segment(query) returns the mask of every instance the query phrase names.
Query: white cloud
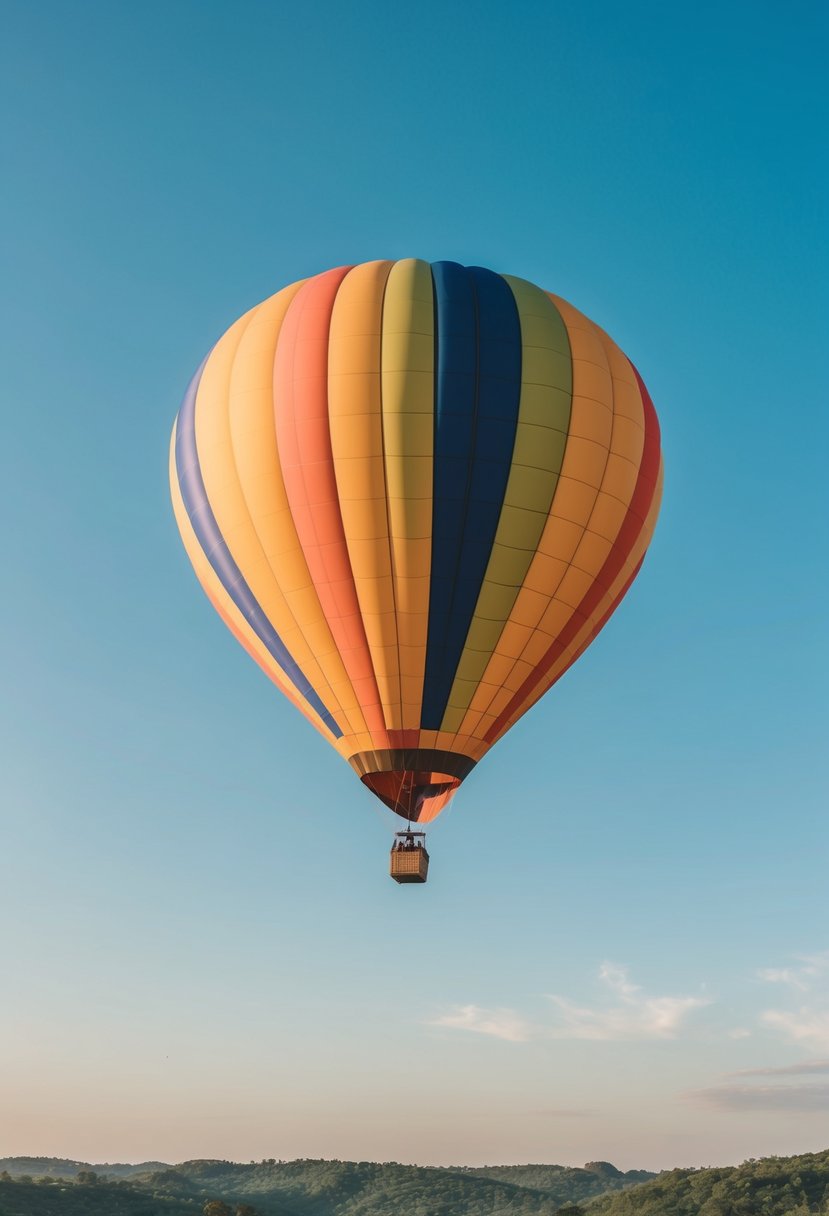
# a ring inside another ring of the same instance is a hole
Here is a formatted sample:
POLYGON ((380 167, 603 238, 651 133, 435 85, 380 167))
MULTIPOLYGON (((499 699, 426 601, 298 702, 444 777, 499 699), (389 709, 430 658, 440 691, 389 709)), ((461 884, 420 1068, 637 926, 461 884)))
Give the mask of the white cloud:
POLYGON ((606 961, 599 967, 599 979, 606 983, 609 987, 615 990, 623 997, 627 999, 635 1000, 637 995, 641 990, 640 986, 634 984, 629 980, 626 968, 606 961))
POLYGON ((711 1003, 708 998, 685 996, 649 996, 630 979, 626 968, 608 962, 601 965, 598 976, 611 995, 612 1001, 592 1008, 579 1005, 562 996, 554 994, 548 997, 555 1012, 552 1024, 533 1023, 512 1009, 488 1009, 472 1004, 457 1006, 433 1020, 429 1024, 482 1034, 513 1042, 542 1038, 614 1041, 664 1039, 675 1038, 689 1013, 711 1003))
POLYGON ((472 1004, 455 1007, 444 1015, 431 1020, 429 1024, 439 1026, 469 1031, 514 1042, 522 1042, 532 1037, 534 1028, 514 1011, 509 1009, 488 1010, 472 1004))
POLYGON ((807 991, 809 986, 799 970, 788 968, 766 968, 758 970, 757 977, 767 982, 787 984, 801 991, 807 991))
POLYGON ((781 1033, 791 1041, 818 1050, 829 1050, 829 1010, 804 1007, 796 1011, 767 1010, 761 1014, 760 1020, 762 1024, 781 1033))
POLYGON ((599 971, 599 978, 620 999, 616 1005, 593 1008, 579 1006, 561 996, 553 995, 549 997, 560 1016, 560 1021, 551 1029, 552 1037, 597 1040, 667 1039, 675 1038, 686 1016, 694 1010, 710 1004, 709 998, 685 996, 647 996, 638 985, 631 982, 626 968, 610 963, 603 963, 599 971))
POLYGON ((795 956, 801 966, 778 968, 764 968, 757 971, 757 977, 766 982, 784 984, 803 992, 811 990, 814 986, 815 982, 829 972, 829 952, 820 952, 816 954, 795 956))
POLYGON ((756 974, 767 982, 785 984, 796 992, 809 994, 808 1001, 793 1009, 767 1009, 758 1016, 761 1025, 780 1034, 789 1041, 819 1051, 829 1050, 829 989, 826 984, 829 977, 829 951, 796 956, 798 966, 763 969, 756 974))
POLYGON ((797 957, 806 965, 804 969, 808 974, 815 975, 820 975, 829 973, 829 950, 809 955, 801 955, 797 957))

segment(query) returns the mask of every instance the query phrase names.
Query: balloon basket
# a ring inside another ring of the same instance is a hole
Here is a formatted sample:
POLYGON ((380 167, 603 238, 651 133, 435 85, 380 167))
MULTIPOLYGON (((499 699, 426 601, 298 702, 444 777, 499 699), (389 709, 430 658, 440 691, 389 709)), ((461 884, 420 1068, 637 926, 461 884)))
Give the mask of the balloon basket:
POLYGON ((390 875, 397 883, 425 883, 427 879, 429 860, 429 855, 425 847, 425 832, 404 831, 395 834, 395 840, 390 853, 390 875))

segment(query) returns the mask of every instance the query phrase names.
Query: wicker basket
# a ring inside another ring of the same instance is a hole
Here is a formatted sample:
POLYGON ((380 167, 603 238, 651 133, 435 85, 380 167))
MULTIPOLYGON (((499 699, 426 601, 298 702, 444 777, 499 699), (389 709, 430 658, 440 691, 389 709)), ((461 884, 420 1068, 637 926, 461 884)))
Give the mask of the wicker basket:
POLYGON ((392 878, 399 883, 425 883, 427 879, 429 856, 425 847, 419 846, 401 848, 393 847, 390 856, 390 873, 392 878))

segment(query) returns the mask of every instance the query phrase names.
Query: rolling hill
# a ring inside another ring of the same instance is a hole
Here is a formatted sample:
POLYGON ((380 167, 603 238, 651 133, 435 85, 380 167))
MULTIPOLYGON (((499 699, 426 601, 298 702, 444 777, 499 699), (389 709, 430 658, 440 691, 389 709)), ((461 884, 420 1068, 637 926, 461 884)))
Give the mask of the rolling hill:
POLYGON ((645 1171, 621 1172, 607 1162, 590 1162, 582 1169, 550 1165, 435 1168, 383 1163, 316 1160, 279 1161, 274 1159, 243 1164, 220 1160, 193 1160, 170 1166, 157 1162, 92 1166, 82 1162, 51 1158, 19 1157, 0 1160, 0 1216, 811 1216, 829 1212, 829 1151, 788 1158, 768 1158, 729 1168, 672 1170, 655 1175, 645 1171))

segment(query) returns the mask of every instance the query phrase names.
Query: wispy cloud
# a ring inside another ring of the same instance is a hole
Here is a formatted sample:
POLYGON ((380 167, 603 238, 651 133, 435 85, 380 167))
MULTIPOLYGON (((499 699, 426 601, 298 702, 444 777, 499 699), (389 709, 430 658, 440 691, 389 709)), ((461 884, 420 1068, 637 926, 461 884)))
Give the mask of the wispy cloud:
POLYGON ((829 1051, 829 951, 796 956, 796 966, 761 969, 757 974, 760 979, 770 983, 786 985, 796 993, 809 995, 805 1001, 801 998, 797 1008, 782 1009, 778 1008, 767 1009, 758 1016, 761 1025, 780 1034, 789 1041, 817 1051, 829 1051))
MULTIPOLYGON (((726 1074, 726 1078, 747 1079, 747 1084, 724 1084, 687 1093, 685 1098, 709 1109, 737 1113, 763 1112, 814 1113, 829 1110, 829 1083, 786 1084, 780 1078, 815 1077, 829 1074, 829 1058, 822 1056, 786 1065, 750 1068, 726 1074), (752 1078, 766 1079, 767 1083, 751 1083, 752 1078)), ((829 993, 826 982, 829 977, 829 952, 797 955, 792 965, 759 969, 755 975, 762 981, 789 989, 789 1003, 797 1007, 766 1009, 758 1014, 759 1025, 780 1035, 790 1042, 820 1052, 829 1051, 829 993)))
POLYGON ((829 1010, 810 1007, 803 1007, 796 1011, 767 1010, 761 1014, 760 1020, 763 1025, 784 1035, 789 1041, 803 1045, 816 1050, 829 1050, 829 1010))
POLYGON ((829 1109, 829 1084, 806 1085, 723 1086, 689 1092, 685 1096, 687 1100, 709 1109, 739 1113, 766 1112, 812 1113, 829 1109))
POLYGON ((816 1059, 783 1066, 764 1068, 757 1068, 740 1070, 726 1075, 733 1077, 771 1076, 786 1076, 820 1074, 829 1073, 829 1059, 816 1059))
POLYGON ((447 1013, 431 1020, 429 1024, 477 1033, 513 1042, 522 1042, 534 1036, 536 1029, 512 1009, 489 1010, 473 1004, 452 1007, 447 1013))
POLYGON ((594 1007, 582 1006, 556 993, 548 997, 554 1012, 553 1023, 533 1023, 512 1008, 488 1009, 472 1004, 456 1006, 433 1020, 429 1024, 491 1036, 514 1042, 543 1038, 613 1041, 675 1038, 690 1013, 711 1003, 708 998, 689 996, 655 996, 646 994, 640 986, 632 982, 626 968, 609 962, 601 964, 598 977, 612 998, 594 1007))
POLYGON ((791 968, 764 968, 757 971, 758 978, 770 983, 779 983, 791 986, 801 991, 807 991, 809 987, 799 970, 791 968))
POLYGON ((786 985, 803 992, 810 991, 816 982, 829 972, 829 951, 813 954, 796 956, 797 966, 763 968, 757 971, 757 977, 765 982, 786 985))
POLYGON ((669 1039, 675 1038, 688 1014, 711 1003, 709 998, 686 996, 650 996, 630 980, 627 969, 613 963, 603 963, 599 971, 599 978, 617 999, 615 1004, 591 1008, 578 1005, 559 995, 549 996, 560 1018, 551 1030, 552 1037, 595 1040, 669 1039))
POLYGON ((829 1083, 824 1082, 801 1084, 778 1083, 778 1078, 821 1076, 829 1073, 829 1059, 822 1058, 802 1061, 787 1065, 751 1068, 725 1074, 724 1080, 755 1078, 769 1079, 771 1083, 722 1084, 709 1088, 687 1092, 683 1097, 697 1105, 710 1109, 740 1113, 767 1112, 812 1113, 829 1109, 829 1083))

